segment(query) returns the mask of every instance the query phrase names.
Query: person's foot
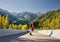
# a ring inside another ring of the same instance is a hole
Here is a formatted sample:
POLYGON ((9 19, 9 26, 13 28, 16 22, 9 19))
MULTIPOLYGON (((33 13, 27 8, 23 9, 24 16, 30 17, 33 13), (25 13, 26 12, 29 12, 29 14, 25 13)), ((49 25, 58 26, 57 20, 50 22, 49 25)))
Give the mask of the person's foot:
POLYGON ((32 35, 31 32, 30 35, 32 35))

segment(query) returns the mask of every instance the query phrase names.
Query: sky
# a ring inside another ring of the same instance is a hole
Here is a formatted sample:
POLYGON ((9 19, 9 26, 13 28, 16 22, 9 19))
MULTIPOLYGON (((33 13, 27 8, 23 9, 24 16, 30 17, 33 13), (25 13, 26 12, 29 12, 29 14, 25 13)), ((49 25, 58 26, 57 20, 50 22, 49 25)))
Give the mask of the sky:
POLYGON ((26 11, 31 12, 35 12, 33 13, 38 12, 46 12, 54 10, 60 9, 60 0, 0 0, 0 8, 7 10, 10 12, 18 12, 18 13, 26 11))

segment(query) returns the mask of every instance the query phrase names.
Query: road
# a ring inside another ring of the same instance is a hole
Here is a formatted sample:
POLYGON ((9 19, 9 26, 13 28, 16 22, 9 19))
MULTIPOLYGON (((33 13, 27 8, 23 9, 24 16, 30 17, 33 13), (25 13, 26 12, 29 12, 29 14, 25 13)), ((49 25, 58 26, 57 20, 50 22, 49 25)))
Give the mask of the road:
POLYGON ((0 37, 0 42, 13 42, 11 40, 18 38, 20 36, 24 35, 30 31, 24 31, 26 32, 21 33, 23 32, 17 33, 19 34, 10 35, 2 37, 0 37))
POLYGON ((2 37, 0 38, 0 42, 60 42, 60 39, 59 39, 52 37, 41 34, 40 34, 36 31, 35 31, 31 34, 34 34, 32 36, 28 34, 30 33, 26 32, 21 34, 12 35, 10 36, 2 37), (26 35, 26 33, 27 33, 27 34, 26 35), (24 36, 24 34, 25 34, 25 35, 24 36))

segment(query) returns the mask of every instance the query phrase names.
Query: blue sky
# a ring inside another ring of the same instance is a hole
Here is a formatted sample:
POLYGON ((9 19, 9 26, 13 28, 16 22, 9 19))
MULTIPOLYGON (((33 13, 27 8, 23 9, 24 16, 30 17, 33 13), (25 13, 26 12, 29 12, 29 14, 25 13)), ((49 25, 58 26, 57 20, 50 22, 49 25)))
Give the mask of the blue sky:
POLYGON ((22 12, 26 11, 31 12, 45 12, 53 10, 60 9, 60 0, 0 0, 0 8, 7 10, 11 12, 22 12))

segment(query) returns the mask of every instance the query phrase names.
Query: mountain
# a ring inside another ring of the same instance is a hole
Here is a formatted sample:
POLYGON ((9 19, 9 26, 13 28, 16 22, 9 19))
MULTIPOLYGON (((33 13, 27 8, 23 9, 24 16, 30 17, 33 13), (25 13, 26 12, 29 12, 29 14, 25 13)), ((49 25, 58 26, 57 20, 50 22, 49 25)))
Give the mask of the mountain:
POLYGON ((38 25, 40 29, 60 29, 60 9, 56 10, 50 11, 37 18, 33 21, 35 22, 38 22, 38 25))
POLYGON ((16 13, 17 12, 11 13, 6 10, 0 8, 0 14, 4 15, 5 17, 7 15, 9 19, 9 22, 12 23, 21 24, 25 24, 29 21, 30 21, 34 20, 37 16, 38 15, 30 12, 28 12, 16 13))
MULTIPOLYGON (((12 13, 11 13, 6 10, 0 8, 0 14, 4 16, 6 16, 7 15, 9 19, 9 24, 10 24, 14 23, 18 25, 19 24, 26 24, 30 21, 20 20, 17 18, 19 16, 14 16, 13 13, 12 13)), ((14 13, 14 14, 18 14, 16 13, 14 13)))
POLYGON ((15 12, 10 12, 13 14, 10 14, 16 17, 19 13, 15 12))
POLYGON ((36 13, 28 12, 24 11, 26 12, 19 13, 15 12, 11 13, 6 10, 0 8, 0 14, 4 15, 4 16, 8 15, 9 21, 10 23, 21 24, 26 24, 30 21, 32 21, 38 17, 38 16, 42 14, 38 13, 36 13))
POLYGON ((31 21, 38 17, 39 16, 35 13, 27 12, 21 12, 23 13, 18 13, 18 15, 16 17, 20 20, 31 21))
POLYGON ((9 19, 10 22, 17 20, 19 20, 17 18, 10 14, 13 14, 5 10, 0 8, 0 14, 4 15, 5 17, 7 15, 9 19))

